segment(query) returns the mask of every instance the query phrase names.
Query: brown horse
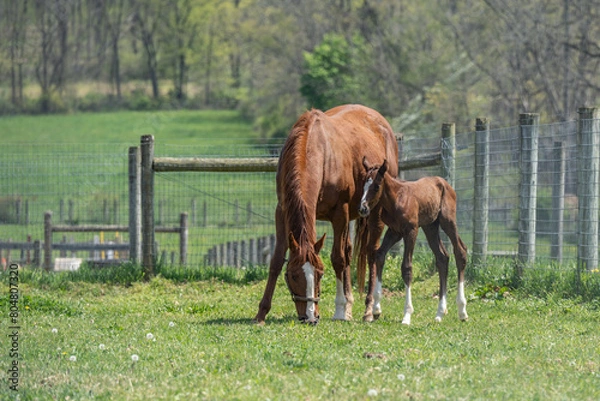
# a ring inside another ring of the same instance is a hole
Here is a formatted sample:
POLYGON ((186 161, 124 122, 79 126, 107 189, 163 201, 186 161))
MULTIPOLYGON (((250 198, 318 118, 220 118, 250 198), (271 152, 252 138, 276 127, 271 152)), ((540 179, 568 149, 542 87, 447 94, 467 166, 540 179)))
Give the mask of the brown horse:
MULTIPOLYGON (((314 109, 303 114, 295 124, 280 154, 276 179, 278 204, 275 211, 276 229, 276 244, 270 267, 267 284, 254 321, 263 323, 270 308, 277 280, 285 260, 286 250, 290 250, 285 278, 300 320, 309 323, 318 323, 319 315, 320 280, 324 272, 323 264, 318 254, 323 244, 325 235, 317 242, 315 225, 317 219, 331 222, 334 234, 331 259, 336 275, 336 291, 334 320, 351 320, 353 300, 350 277, 351 245, 349 237, 349 221, 358 218, 358 208, 365 179, 365 172, 361 163, 363 155, 367 154, 371 160, 381 163, 386 159, 397 160, 399 150, 390 124, 377 112, 361 105, 343 105, 324 112, 314 109)), ((364 235, 357 235, 355 246, 373 252, 384 228, 379 211, 375 210, 368 220, 362 219, 367 228, 364 235)), ((393 165, 388 172, 394 177, 397 173, 397 166, 393 165)))
POLYGON ((388 165, 386 161, 379 167, 372 167, 364 156, 363 163, 367 176, 359 211, 362 217, 368 216, 373 207, 378 204, 382 209, 380 213, 384 223, 389 227, 375 256, 375 264, 369 261, 370 271, 369 284, 366 303, 367 308, 364 318, 367 322, 378 318, 381 312, 380 302, 382 287, 382 273, 387 252, 397 242, 404 238, 404 254, 401 268, 406 291, 403 324, 409 325, 413 311, 411 293, 412 271, 412 258, 419 227, 422 227, 430 247, 435 255, 440 284, 438 309, 435 320, 440 322, 447 311, 446 297, 449 256, 440 238, 440 227, 448 235, 453 247, 458 273, 458 292, 456 300, 459 318, 464 321, 468 319, 464 289, 464 272, 467 260, 467 248, 458 234, 456 219, 456 192, 442 177, 425 177, 414 182, 402 181, 394 179, 395 171, 390 175, 387 171, 388 165), (375 285, 375 270, 378 277, 375 285))

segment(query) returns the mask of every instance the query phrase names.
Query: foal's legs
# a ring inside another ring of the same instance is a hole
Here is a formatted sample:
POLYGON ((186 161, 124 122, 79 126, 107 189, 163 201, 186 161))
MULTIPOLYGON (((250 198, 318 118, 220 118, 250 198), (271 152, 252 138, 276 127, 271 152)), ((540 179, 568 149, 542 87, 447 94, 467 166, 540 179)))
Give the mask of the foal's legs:
POLYGON ((414 228, 404 236, 404 253, 401 267, 402 275, 405 285, 405 299, 404 316, 401 324, 410 325, 411 320, 411 316, 414 311, 412 303, 411 287, 412 279, 412 258, 418 232, 418 228, 414 228))
POLYGON ((466 246, 459 236, 455 218, 453 219, 442 216, 440 220, 441 222, 441 227, 448 236, 452 244, 456 262, 458 274, 458 288, 456 301, 458 310, 459 319, 463 321, 467 321, 468 317, 466 307, 467 302, 466 300, 464 288, 464 273, 467 261, 467 250, 466 246))
POLYGON ((266 286, 263 297, 259 305, 259 309, 254 319, 254 321, 260 324, 263 324, 267 315, 271 308, 272 299, 275 289, 278 277, 280 274, 283 266, 288 245, 287 241, 282 213, 281 209, 278 204, 275 215, 276 225, 276 241, 274 253, 270 263, 267 285, 266 286))
POLYGON ((337 208, 331 221, 334 233, 333 244, 331 254, 331 261, 336 274, 336 293, 335 304, 336 306, 333 320, 352 320, 352 308, 354 301, 351 289, 350 264, 350 260, 351 246, 349 238, 349 224, 348 204, 345 204, 337 208))
POLYGON ((391 247, 401 239, 401 235, 393 230, 388 229, 382 241, 381 245, 374 254, 370 254, 368 259, 370 274, 368 290, 365 302, 366 308, 363 320, 367 322, 371 322, 379 318, 381 314, 381 307, 380 303, 382 296, 382 277, 384 266, 386 256, 391 247), (372 266, 375 266, 376 274, 376 280, 372 272, 372 266))
POLYGON ((439 303, 435 321, 440 322, 445 314, 447 314, 447 282, 449 258, 448 254, 441 240, 439 233, 439 223, 437 221, 429 225, 422 227, 428 241, 428 243, 434 254, 436 259, 436 264, 439 276, 439 303))

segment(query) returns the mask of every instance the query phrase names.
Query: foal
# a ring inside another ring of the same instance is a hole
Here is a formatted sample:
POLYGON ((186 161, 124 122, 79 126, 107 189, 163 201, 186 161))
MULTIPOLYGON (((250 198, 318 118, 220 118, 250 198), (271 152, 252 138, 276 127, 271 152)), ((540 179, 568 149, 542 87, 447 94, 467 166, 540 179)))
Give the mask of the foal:
POLYGON ((359 212, 362 217, 369 215, 371 209, 379 202, 382 208, 382 220, 389 227, 377 252, 374 261, 369 261, 370 273, 369 286, 366 301, 365 321, 371 321, 378 318, 381 313, 382 272, 388 250, 401 239, 404 239, 404 254, 401 268, 406 291, 403 324, 409 325, 413 311, 411 293, 412 271, 412 258, 419 227, 423 229, 430 247, 435 255, 440 287, 438 308, 435 320, 439 323, 447 312, 447 283, 449 256, 440 238, 439 227, 448 235, 453 247, 458 273, 458 293, 456 299, 459 319, 464 321, 468 319, 464 289, 464 274, 467 258, 467 248, 459 236, 456 221, 456 192, 442 177, 425 177, 413 182, 396 180, 387 173, 387 160, 379 167, 369 165, 364 157, 363 164, 368 173, 360 206, 359 212), (375 275, 373 271, 374 263, 376 267, 377 281, 374 289, 375 275))

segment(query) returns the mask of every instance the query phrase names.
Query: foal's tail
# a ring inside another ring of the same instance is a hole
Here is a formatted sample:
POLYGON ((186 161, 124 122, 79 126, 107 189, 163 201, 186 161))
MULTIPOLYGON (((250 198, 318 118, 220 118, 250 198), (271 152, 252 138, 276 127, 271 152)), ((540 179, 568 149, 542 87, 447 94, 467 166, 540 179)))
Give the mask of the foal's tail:
POLYGON ((355 224, 354 252, 357 272, 357 287, 360 294, 364 293, 366 277, 367 255, 367 245, 369 240, 368 219, 365 217, 358 217, 355 224))

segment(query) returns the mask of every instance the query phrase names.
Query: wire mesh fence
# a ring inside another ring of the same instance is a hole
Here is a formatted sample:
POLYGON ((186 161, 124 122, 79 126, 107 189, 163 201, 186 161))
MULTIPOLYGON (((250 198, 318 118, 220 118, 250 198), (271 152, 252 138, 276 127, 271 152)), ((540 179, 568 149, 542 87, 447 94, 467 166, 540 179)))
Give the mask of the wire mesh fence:
MULTIPOLYGON (((53 225, 125 225, 129 223, 128 146, 121 144, 4 144, 0 167, 0 250, 2 260, 32 261, 26 250, 8 246, 8 242, 26 242, 44 238, 44 212, 52 211, 53 225)), ((276 199, 274 172, 161 172, 155 174, 154 218, 157 227, 177 227, 182 213, 187 213, 188 234, 187 265, 195 266, 216 263, 211 254, 216 248, 239 247, 240 265, 266 262, 242 247, 251 242, 261 245, 254 252, 260 252, 273 240, 276 199)), ((537 142, 537 168, 535 178, 535 260, 544 266, 574 265, 582 252, 579 243, 582 236, 579 210, 582 204, 581 195, 582 181, 597 180, 595 169, 587 168, 598 164, 597 160, 583 160, 578 150, 578 120, 540 126, 537 142)), ((520 126, 489 130, 487 177, 489 184, 485 246, 489 257, 518 257, 521 234, 520 219, 523 145, 520 126)), ((481 238, 474 225, 474 212, 481 201, 476 195, 476 140, 481 131, 456 132, 452 182, 458 196, 457 216, 460 235, 470 248, 481 238)), ((157 141, 154 156, 230 158, 255 157, 277 157, 283 142, 241 143, 219 138, 218 142, 196 147, 174 146, 157 141)), ((448 139, 425 139, 407 134, 401 144, 401 162, 425 155, 439 155, 439 163, 402 172, 403 178, 411 180, 428 175, 443 175, 451 162, 443 156, 448 139)), ((129 242, 128 232, 118 233, 108 231, 92 233, 52 233, 52 242, 129 242)), ((158 256, 163 263, 177 263, 180 259, 180 236, 156 232, 158 256)), ((86 259, 129 256, 126 252, 63 251, 53 251, 53 257, 68 255, 86 259)), ((584 196, 595 198, 595 209, 587 213, 598 221, 598 188, 584 196)), ((320 222, 317 229, 319 236, 325 232, 331 238, 329 223, 320 222)), ((590 126, 597 127, 599 122, 595 119, 590 126)))

